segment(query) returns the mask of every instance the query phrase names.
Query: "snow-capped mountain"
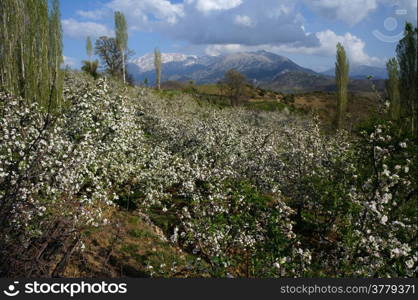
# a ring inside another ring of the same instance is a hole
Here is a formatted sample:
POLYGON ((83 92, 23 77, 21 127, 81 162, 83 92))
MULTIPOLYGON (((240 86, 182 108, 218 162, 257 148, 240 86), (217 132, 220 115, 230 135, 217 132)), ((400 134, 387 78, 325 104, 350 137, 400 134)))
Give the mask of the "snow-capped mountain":
MULTIPOLYGON (((332 69, 321 74, 300 66, 286 57, 263 51, 256 52, 245 52, 214 56, 199 56, 171 53, 162 53, 162 82, 172 80, 186 82, 192 80, 198 84, 208 84, 215 83, 222 79, 226 71, 234 69, 245 75, 248 80, 266 88, 284 92, 299 92, 320 90, 325 91, 335 90, 335 82, 332 69)), ((154 85, 156 77, 154 67, 154 54, 148 54, 131 61, 128 65, 128 71, 137 83, 142 83, 146 78, 150 85, 154 85)), ((376 79, 384 78, 384 69, 365 67, 357 68, 353 66, 350 76, 352 80, 349 87, 353 90, 370 90, 370 83, 363 74, 375 75, 376 79)))
MULTIPOLYGON (((174 53, 162 53, 162 62, 163 64, 176 62, 180 62, 184 63, 185 66, 195 64, 197 60, 197 56, 174 53)), ((152 52, 141 57, 131 60, 130 63, 134 64, 138 67, 141 72, 147 72, 153 70, 154 70, 154 55, 152 52)))
MULTIPOLYGON (((286 72, 293 71, 305 72, 313 75, 315 71, 301 67, 286 57, 263 51, 256 52, 245 52, 216 56, 198 56, 170 53, 162 54, 162 80, 178 80, 182 81, 193 80, 197 83, 201 84, 206 83, 214 83, 223 78, 225 72, 231 69, 235 69, 247 76, 248 79, 259 82, 265 82, 270 81, 275 77, 286 72)), ((155 81, 154 60, 154 54, 148 54, 131 61, 127 69, 137 82, 141 82, 146 78, 151 82, 155 81)))

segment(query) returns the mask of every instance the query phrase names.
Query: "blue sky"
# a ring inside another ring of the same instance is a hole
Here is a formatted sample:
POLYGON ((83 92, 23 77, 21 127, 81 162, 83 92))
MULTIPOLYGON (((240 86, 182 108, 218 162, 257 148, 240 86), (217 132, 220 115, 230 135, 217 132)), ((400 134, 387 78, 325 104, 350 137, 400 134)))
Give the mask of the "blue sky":
POLYGON ((77 69, 85 56, 85 38, 90 35, 93 39, 103 35, 113 36, 113 11, 122 11, 126 16, 129 28, 129 48, 135 51, 135 58, 151 52, 158 46, 164 53, 181 53, 201 55, 216 55, 234 52, 264 50, 286 56, 303 66, 320 72, 333 67, 336 43, 341 42, 345 47, 351 63, 378 66, 384 66, 387 59, 394 56, 397 41, 402 32, 405 21, 416 23, 417 19, 417 0, 61 0, 62 22, 64 34, 64 49, 65 63, 77 69))

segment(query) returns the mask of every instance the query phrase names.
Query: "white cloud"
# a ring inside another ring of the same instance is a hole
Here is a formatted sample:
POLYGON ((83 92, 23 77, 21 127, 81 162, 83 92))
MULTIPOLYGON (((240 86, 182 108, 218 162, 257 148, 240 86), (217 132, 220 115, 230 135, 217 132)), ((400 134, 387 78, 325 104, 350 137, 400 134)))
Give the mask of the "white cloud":
POLYGON ((169 24, 175 24, 184 15, 183 4, 173 4, 167 0, 143 0, 139 1, 131 0, 112 0, 106 7, 114 11, 122 11, 126 16, 130 24, 133 24, 135 29, 143 29, 151 24, 155 22, 161 22, 169 24))
POLYGON ((255 22, 249 17, 245 15, 236 15, 234 19, 234 24, 239 25, 245 27, 253 27, 255 26, 255 22))
POLYGON ((317 45, 319 40, 313 35, 307 34, 302 27, 303 23, 303 19, 296 9, 294 0, 265 0, 261 1, 247 0, 232 8, 221 10, 211 13, 204 13, 198 10, 195 5, 190 5, 196 3, 189 1, 184 4, 184 15, 175 26, 167 26, 158 28, 161 32, 165 33, 172 38, 189 42, 194 45, 215 44, 241 44, 249 46, 269 43, 280 44, 292 44, 297 43, 308 47, 317 45))
POLYGON ((238 44, 225 44, 223 45, 210 45, 206 47, 205 52, 208 55, 213 56, 217 56, 222 54, 226 54, 240 52, 253 51, 255 47, 251 47, 245 46, 238 44))
POLYGON ((315 33, 320 42, 320 46, 311 48, 301 47, 291 47, 285 46, 277 47, 277 50, 290 53, 299 53, 312 55, 329 56, 335 56, 337 43, 341 43, 344 47, 347 53, 347 55, 351 63, 358 65, 364 65, 379 66, 383 64, 382 60, 376 57, 370 56, 365 52, 365 42, 356 36, 350 33, 347 33, 343 35, 338 35, 334 32, 330 30, 326 30, 321 32, 315 33))
POLYGON ((96 10, 88 11, 80 10, 76 11, 76 14, 84 18, 94 20, 99 20, 103 18, 103 17, 107 15, 107 11, 104 9, 98 9, 96 10))
POLYGON ((94 19, 103 14, 103 10, 107 10, 107 15, 111 16, 115 10, 122 11, 126 17, 131 30, 154 31, 164 34, 175 40, 179 40, 193 44, 229 44, 234 43, 248 45, 256 45, 268 43, 276 43, 283 44, 296 43, 307 46, 317 45, 318 41, 314 35, 308 34, 303 29, 303 18, 295 9, 295 0, 227 0, 187 0, 179 4, 174 4, 167 0, 113 0, 98 10, 89 12, 77 12, 87 18, 90 14, 94 19))
POLYGON ((365 42, 359 38, 355 36, 350 33, 340 36, 330 30, 327 30, 316 34, 320 41, 321 46, 318 50, 317 54, 328 55, 335 55, 336 49, 336 44, 339 42, 344 46, 347 53, 349 59, 351 63, 359 65, 379 65, 383 63, 379 58, 370 56, 365 52, 365 42))
POLYGON ((221 0, 186 0, 186 3, 190 5, 195 3, 195 6, 199 11, 204 12, 214 11, 227 10, 234 8, 242 4, 243 0, 227 0, 229 1, 221 0))
POLYGON ((184 15, 183 4, 174 4, 167 0, 111 0, 110 2, 95 10, 87 11, 81 10, 77 11, 77 14, 82 17, 94 20, 106 19, 113 18, 114 11, 120 11, 124 13, 127 19, 130 30, 138 30, 147 31, 153 29, 156 25, 161 24, 171 25, 176 23, 184 15))
POLYGON ((62 23, 64 34, 70 37, 75 38, 85 38, 88 36, 95 38, 95 37, 106 36, 113 36, 113 31, 108 29, 105 25, 97 23, 91 22, 80 22, 76 20, 71 18, 72 19, 66 19, 62 20, 62 23))
POLYGON ((365 52, 365 42, 351 33, 347 33, 344 35, 338 35, 334 32, 330 30, 320 32, 316 33, 316 35, 321 44, 316 47, 310 47, 286 45, 278 45, 266 44, 254 46, 249 46, 237 44, 213 45, 208 45, 205 50, 206 54, 211 55, 217 55, 238 52, 242 52, 264 50, 280 54, 286 53, 291 54, 298 54, 315 55, 325 57, 334 57, 336 54, 336 45, 340 42, 344 47, 350 62, 355 65, 383 66, 384 60, 376 57, 370 56, 365 52))

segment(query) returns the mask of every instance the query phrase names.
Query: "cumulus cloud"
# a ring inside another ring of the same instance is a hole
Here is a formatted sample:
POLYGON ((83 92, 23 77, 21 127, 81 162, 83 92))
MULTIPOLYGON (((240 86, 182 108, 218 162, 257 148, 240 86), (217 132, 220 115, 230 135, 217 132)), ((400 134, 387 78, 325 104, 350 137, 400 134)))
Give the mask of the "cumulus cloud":
POLYGON ((113 18, 114 11, 120 11, 124 13, 128 22, 130 30, 134 30, 149 31, 162 24, 169 26, 176 23, 184 15, 182 3, 178 4, 174 4, 167 0, 143 0, 139 1, 135 0, 112 0, 96 10, 78 10, 76 14, 86 19, 97 20, 113 18))
POLYGON ((139 1, 131 0, 113 0, 106 6, 113 10, 118 10, 124 12, 131 22, 135 22, 138 29, 142 29, 146 25, 150 24, 154 21, 163 21, 164 23, 173 24, 177 23, 178 19, 183 16, 183 4, 173 4, 167 0, 143 0, 139 1))
POLYGON ((174 26, 166 26, 159 29, 163 32, 176 39, 187 41, 193 44, 240 44, 249 46, 269 43, 278 44, 297 44, 307 46, 316 46, 319 42, 314 35, 306 33, 303 27, 303 17, 295 10, 295 2, 290 0, 265 0, 261 1, 247 0, 236 6, 228 9, 213 11, 209 14, 202 14, 195 5, 185 3, 184 8, 184 17, 174 26))
POLYGON ((303 18, 295 9, 296 2, 292 0, 228 0, 185 0, 181 3, 174 4, 167 0, 112 0, 97 11, 78 11, 79 16, 98 18, 105 9, 110 16, 114 10, 122 11, 127 18, 131 30, 155 31, 165 34, 171 38, 195 44, 224 44, 237 43, 245 45, 256 45, 268 43, 291 44, 295 43, 306 46, 314 46, 318 44, 318 40, 314 35, 306 33, 303 26, 303 18))
POLYGON ((276 45, 268 44, 253 46, 247 46, 239 44, 212 45, 208 45, 205 50, 206 54, 211 55, 216 55, 241 52, 264 50, 280 54, 286 53, 295 54, 299 54, 314 55, 326 57, 333 57, 336 53, 336 44, 341 43, 344 47, 351 64, 358 65, 382 66, 384 62, 383 60, 376 57, 370 56, 365 52, 365 42, 356 36, 350 33, 346 33, 345 35, 338 35, 334 32, 330 30, 326 30, 321 32, 315 33, 320 43, 317 47, 300 47, 289 45, 276 45))
POLYGON ((290 47, 284 46, 276 47, 275 51, 280 51, 290 53, 296 53, 312 55, 329 56, 334 56, 336 52, 336 44, 341 43, 344 47, 351 64, 360 65, 380 66, 383 64, 383 60, 373 56, 369 56, 365 51, 365 42, 356 36, 350 33, 347 33, 343 35, 338 35, 330 29, 316 33, 316 35, 320 42, 320 46, 311 48, 303 47, 290 47))
POLYGON ((310 50, 313 54, 323 55, 326 56, 335 55, 336 49, 336 44, 340 43, 344 46, 347 53, 349 59, 351 63, 359 65, 368 65, 375 66, 380 65, 384 62, 382 60, 376 57, 370 56, 365 52, 365 42, 356 36, 350 33, 347 33, 343 35, 338 35, 334 32, 330 30, 326 30, 316 34, 320 42, 321 46, 313 51, 310 49, 306 49, 309 54, 310 50))
POLYGON ((208 45, 205 49, 205 53, 208 55, 212 56, 216 56, 224 54, 228 54, 232 53, 241 52, 253 51, 260 50, 262 46, 246 46, 238 44, 226 44, 222 45, 208 45))
POLYGON ((85 38, 88 36, 94 37, 107 36, 113 36, 113 31, 107 28, 105 25, 93 22, 80 22, 74 19, 70 18, 71 19, 66 19, 62 20, 62 25, 64 34, 70 37, 75 38, 85 38))
POLYGON ((200 11, 203 12, 207 12, 219 10, 228 10, 236 7, 242 4, 243 0, 231 0, 227 1, 223 0, 186 0, 186 3, 190 5, 195 3, 195 7, 200 11))
POLYGON ((94 20, 99 20, 103 18, 104 17, 109 15, 109 11, 108 11, 105 9, 99 9, 95 10, 89 11, 80 10, 76 11, 76 14, 84 18, 94 20))

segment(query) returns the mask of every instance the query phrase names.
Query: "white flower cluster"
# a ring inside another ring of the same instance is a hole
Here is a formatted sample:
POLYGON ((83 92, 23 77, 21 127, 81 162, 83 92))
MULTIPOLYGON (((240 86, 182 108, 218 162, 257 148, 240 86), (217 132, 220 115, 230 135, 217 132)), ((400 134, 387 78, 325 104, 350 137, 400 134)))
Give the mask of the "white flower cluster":
POLYGON ((408 148, 409 141, 402 141, 397 145, 390 129, 390 124, 376 126, 371 135, 364 133, 363 148, 359 150, 358 156, 369 159, 368 170, 363 170, 361 181, 357 181, 357 188, 352 187, 351 196, 356 208, 351 220, 352 235, 345 245, 345 252, 356 276, 374 276, 387 277, 414 276, 417 266, 417 250, 414 246, 416 242, 416 233, 418 229, 416 205, 417 197, 417 179, 414 174, 409 172, 409 168, 416 168, 416 160, 416 148, 412 147, 408 148))
MULTIPOLYGON (((34 104, 28 105, 25 101, 0 92, 0 221, 1 225, 0 238, 4 241, 0 250, 6 258, 25 253, 33 253, 34 249, 40 248, 38 244, 62 243, 77 238, 85 226, 98 226, 105 223, 109 205, 113 205, 112 189, 137 173, 138 161, 141 157, 143 133, 136 121, 136 111, 126 97, 110 95, 107 80, 100 80, 94 87, 87 83, 71 88, 66 88, 64 93, 68 106, 59 113, 48 113, 34 104)), ((44 255, 42 251, 35 256, 44 255)))
POLYGON ((413 252, 395 258, 391 253, 393 249, 412 249, 416 227, 416 211, 410 196, 417 187, 411 171, 414 155, 407 151, 407 142, 401 141, 398 146, 387 130, 380 125, 368 139, 359 139, 342 132, 332 137, 322 134, 317 120, 311 121, 286 117, 280 114, 257 112, 235 109, 214 109, 185 98, 175 98, 162 101, 149 95, 142 103, 145 113, 143 128, 149 134, 155 160, 149 164, 153 179, 147 182, 146 187, 152 190, 146 203, 159 206, 162 214, 176 215, 179 221, 173 229, 172 241, 180 243, 195 253, 203 256, 210 265, 225 269, 223 275, 230 274, 232 266, 238 264, 237 257, 249 255, 253 264, 259 266, 257 276, 302 276, 306 275, 351 276, 412 276, 417 258, 413 252), (264 210, 252 205, 253 195, 245 188, 237 188, 244 182, 259 193, 271 197, 270 209, 264 210), (266 250, 270 242, 280 235, 287 247, 277 244, 266 250), (263 249, 264 261, 260 263, 256 249, 263 249), (381 159, 393 163, 393 158, 397 160, 392 170, 381 159), (305 242, 314 236, 318 239, 318 245, 305 242), (277 236, 272 236, 268 229, 273 223, 277 236), (370 243, 368 230, 376 235, 376 239, 370 243), (286 258, 279 271, 276 264, 286 258), (313 268, 310 264, 312 259, 318 261, 313 268), (304 233, 302 226, 309 227, 304 233), (398 205, 399 210, 391 208, 398 205))

